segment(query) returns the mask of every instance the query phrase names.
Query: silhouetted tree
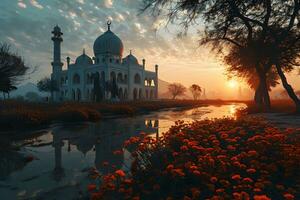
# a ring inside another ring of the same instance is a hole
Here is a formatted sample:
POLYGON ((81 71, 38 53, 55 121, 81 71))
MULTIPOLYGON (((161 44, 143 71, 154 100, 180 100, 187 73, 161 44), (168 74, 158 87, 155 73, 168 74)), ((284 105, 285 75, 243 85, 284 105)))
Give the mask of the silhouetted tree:
POLYGON ((46 77, 44 78, 39 81, 38 80, 37 86, 39 90, 40 91, 45 92, 49 92, 51 96, 51 99, 53 99, 53 93, 54 91, 58 91, 58 87, 57 82, 48 77, 46 77))
POLYGON ((198 100, 196 99, 200 98, 202 91, 201 87, 199 85, 195 84, 194 84, 189 87, 191 88, 189 88, 193 96, 194 100, 198 100))
POLYGON ((181 96, 185 94, 186 90, 186 89, 182 84, 178 83, 171 83, 173 84, 169 84, 168 89, 169 93, 172 95, 172 99, 174 99, 178 96, 181 96))
POLYGON ((25 66, 23 59, 15 53, 12 52, 9 45, 5 43, 0 43, 0 91, 3 92, 3 95, 5 99, 5 93, 9 96, 9 92, 18 88, 16 86, 22 79, 22 78, 26 73, 29 68, 29 67, 25 66))
MULTIPOLYGON (((195 24, 200 17, 204 20, 205 26, 205 31, 200 44, 211 44, 214 50, 224 53, 223 48, 230 49, 233 47, 245 48, 250 51, 253 59, 251 65, 243 65, 254 68, 253 72, 255 72, 259 81, 255 95, 255 100, 258 105, 266 108, 270 108, 270 98, 268 92, 267 75, 275 63, 269 59, 268 51, 270 47, 276 50, 288 37, 289 33, 295 31, 299 36, 299 27, 300 19, 299 14, 300 4, 300 0, 263 0, 257 1, 235 0, 198 0, 194 1, 188 0, 177 1, 173 0, 144 0, 145 5, 143 11, 147 10, 151 10, 154 16, 167 14, 169 18, 169 22, 175 22, 179 21, 186 31, 190 25, 195 24)), ((283 77, 281 73, 280 78, 283 77)))

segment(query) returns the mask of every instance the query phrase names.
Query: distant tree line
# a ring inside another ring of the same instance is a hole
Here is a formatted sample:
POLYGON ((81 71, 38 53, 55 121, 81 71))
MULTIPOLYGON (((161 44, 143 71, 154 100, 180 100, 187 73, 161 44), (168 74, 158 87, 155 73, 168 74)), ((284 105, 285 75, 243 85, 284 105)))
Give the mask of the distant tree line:
MULTIPOLYGON (((173 99, 176 99, 176 97, 183 96, 187 92, 187 88, 183 85, 180 83, 173 83, 168 85, 168 91, 171 95, 172 100, 173 99)), ((203 89, 198 85, 196 84, 192 84, 189 88, 189 89, 193 96, 193 99, 196 100, 200 99, 202 92, 203 89)))

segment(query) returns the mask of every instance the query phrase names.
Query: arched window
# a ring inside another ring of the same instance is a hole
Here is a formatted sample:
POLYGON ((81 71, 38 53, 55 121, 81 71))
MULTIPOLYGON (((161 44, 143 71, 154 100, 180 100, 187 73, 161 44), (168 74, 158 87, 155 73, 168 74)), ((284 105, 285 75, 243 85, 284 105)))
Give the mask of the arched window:
POLYGON ((75 75, 74 73, 73 80, 73 84, 80 84, 80 76, 76 73, 75 75))
POLYGON ((117 81, 118 83, 122 83, 123 81, 123 77, 121 73, 118 73, 117 77, 117 81))
POLYGON ((142 93, 142 89, 139 89, 139 99, 142 99, 143 97, 142 93))
POLYGON ((134 83, 136 84, 140 84, 141 82, 141 78, 139 74, 136 74, 134 77, 134 83))
POLYGON ((101 73, 101 83, 105 82, 105 72, 103 70, 101 73))
POLYGON ((126 74, 124 76, 124 83, 127 84, 128 82, 128 78, 126 74))
POLYGON ((80 89, 77 89, 76 94, 76 100, 79 101, 81 100, 81 93, 80 89))
POLYGON ((146 99, 150 98, 149 97, 149 95, 148 90, 145 91, 146 95, 146 99))
POLYGON ((115 81, 116 80, 116 76, 115 72, 111 72, 110 76, 110 80, 113 81, 115 81))
POLYGON ((119 88, 118 95, 118 96, 121 101, 124 97, 123 93, 123 89, 121 88, 119 88))
POLYGON ((133 99, 136 100, 137 100, 137 99, 138 95, 137 97, 138 93, 138 90, 135 88, 134 87, 133 94, 133 99))
POLYGON ((124 92, 123 98, 126 100, 128 97, 127 89, 125 89, 124 92))

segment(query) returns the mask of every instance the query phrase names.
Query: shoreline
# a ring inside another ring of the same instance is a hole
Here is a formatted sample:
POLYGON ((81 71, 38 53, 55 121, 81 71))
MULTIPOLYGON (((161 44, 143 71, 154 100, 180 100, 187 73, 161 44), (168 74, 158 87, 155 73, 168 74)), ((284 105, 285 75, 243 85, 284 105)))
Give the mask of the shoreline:
POLYGON ((3 108, 0 112, 0 135, 8 135, 22 131, 29 132, 37 130, 48 129, 52 124, 84 122, 97 122, 106 119, 120 118, 136 116, 147 114, 152 112, 173 109, 188 109, 196 107, 214 105, 218 106, 233 103, 247 103, 239 101, 209 100, 200 100, 196 101, 192 100, 162 100, 158 101, 145 101, 117 103, 77 103, 71 102, 59 104, 48 104, 8 101, 4 102, 3 108))

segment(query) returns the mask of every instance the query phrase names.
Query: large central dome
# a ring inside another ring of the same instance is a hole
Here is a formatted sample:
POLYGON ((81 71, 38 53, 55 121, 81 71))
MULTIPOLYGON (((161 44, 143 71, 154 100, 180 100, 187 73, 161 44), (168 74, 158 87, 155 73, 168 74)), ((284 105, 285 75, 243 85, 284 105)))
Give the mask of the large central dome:
POLYGON ((116 35, 110 30, 110 23, 108 23, 108 29, 105 33, 101 35, 95 40, 94 45, 93 47, 95 56, 100 55, 107 54, 111 54, 113 55, 122 57, 123 51, 123 44, 120 38, 116 35))

